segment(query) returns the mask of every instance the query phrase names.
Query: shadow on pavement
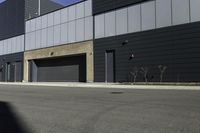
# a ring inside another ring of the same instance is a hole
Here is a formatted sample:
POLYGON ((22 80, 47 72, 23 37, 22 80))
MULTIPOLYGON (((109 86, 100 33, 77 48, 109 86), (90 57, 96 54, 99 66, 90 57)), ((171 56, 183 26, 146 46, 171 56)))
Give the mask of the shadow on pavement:
POLYGON ((0 133, 28 133, 23 126, 23 125, 20 121, 16 114, 10 105, 11 104, 9 104, 5 102, 0 102, 0 133))

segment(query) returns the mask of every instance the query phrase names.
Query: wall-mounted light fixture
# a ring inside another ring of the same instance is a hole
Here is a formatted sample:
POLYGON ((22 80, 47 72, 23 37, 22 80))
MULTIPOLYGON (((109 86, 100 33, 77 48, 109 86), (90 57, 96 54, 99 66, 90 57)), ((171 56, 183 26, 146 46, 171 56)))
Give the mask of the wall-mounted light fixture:
POLYGON ((50 52, 50 56, 53 56, 54 54, 54 52, 50 52))
POLYGON ((122 42, 122 46, 127 45, 129 41, 127 40, 126 40, 122 42))
POLYGON ((134 54, 131 54, 129 58, 129 60, 131 60, 135 57, 134 54))

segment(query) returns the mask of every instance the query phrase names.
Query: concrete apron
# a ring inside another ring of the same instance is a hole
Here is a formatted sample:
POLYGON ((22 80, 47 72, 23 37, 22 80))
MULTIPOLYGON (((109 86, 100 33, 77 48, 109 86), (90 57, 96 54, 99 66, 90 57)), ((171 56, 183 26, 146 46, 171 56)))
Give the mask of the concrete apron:
POLYGON ((108 88, 125 89, 144 89, 163 90, 200 90, 200 86, 196 85, 186 85, 182 84, 176 85, 178 84, 170 85, 136 85, 130 85, 132 84, 126 85, 118 83, 86 83, 68 82, 69 83, 63 82, 30 82, 32 83, 28 82, 21 83, 23 82, 17 83, 18 82, 13 83, 7 82, 0 82, 0 85, 11 85, 28 86, 44 86, 49 87, 47 86, 62 87, 66 87, 83 88, 108 88))

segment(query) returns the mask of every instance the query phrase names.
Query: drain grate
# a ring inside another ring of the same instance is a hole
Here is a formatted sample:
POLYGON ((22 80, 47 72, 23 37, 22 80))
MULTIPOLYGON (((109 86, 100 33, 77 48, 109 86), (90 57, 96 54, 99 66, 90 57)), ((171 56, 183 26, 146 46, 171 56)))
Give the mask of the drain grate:
POLYGON ((117 91, 119 92, 109 92, 112 94, 123 94, 125 92, 121 92, 117 91))

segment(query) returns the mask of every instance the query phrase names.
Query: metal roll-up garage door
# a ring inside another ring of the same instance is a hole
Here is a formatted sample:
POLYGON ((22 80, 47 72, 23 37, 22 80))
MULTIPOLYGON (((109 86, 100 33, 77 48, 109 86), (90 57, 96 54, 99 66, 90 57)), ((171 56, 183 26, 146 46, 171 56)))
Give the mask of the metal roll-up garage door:
POLYGON ((85 82, 86 80, 86 56, 84 55, 80 55, 78 56, 68 57, 64 57, 47 59, 35 60, 31 63, 32 65, 32 75, 32 79, 39 82, 85 82))

